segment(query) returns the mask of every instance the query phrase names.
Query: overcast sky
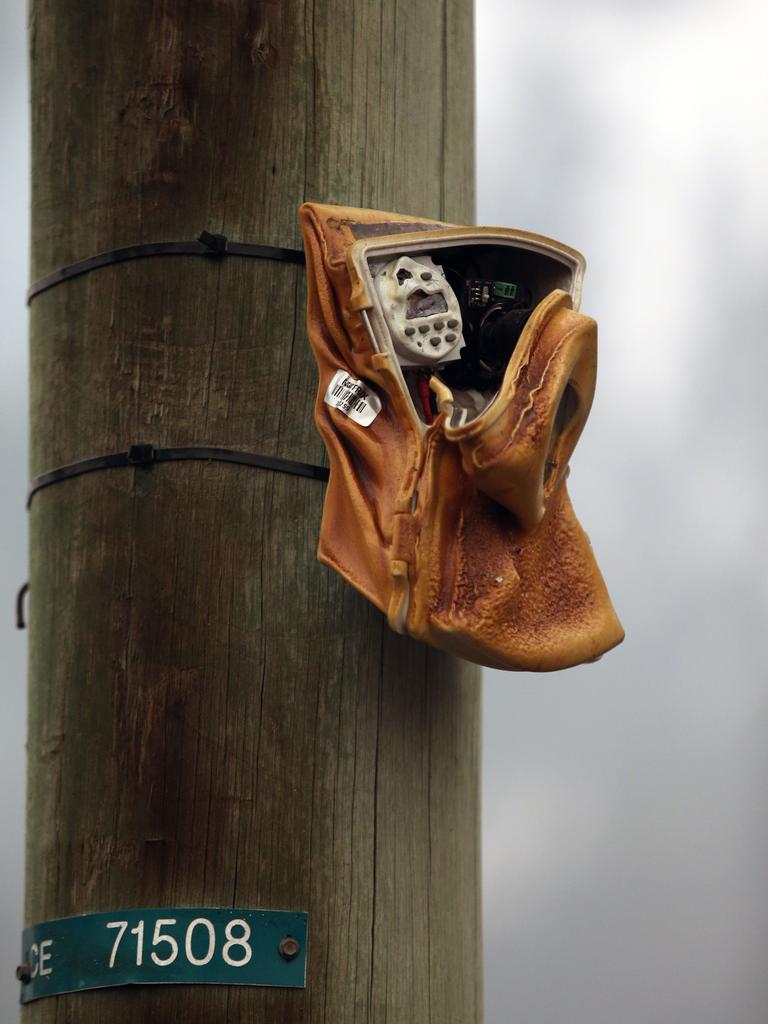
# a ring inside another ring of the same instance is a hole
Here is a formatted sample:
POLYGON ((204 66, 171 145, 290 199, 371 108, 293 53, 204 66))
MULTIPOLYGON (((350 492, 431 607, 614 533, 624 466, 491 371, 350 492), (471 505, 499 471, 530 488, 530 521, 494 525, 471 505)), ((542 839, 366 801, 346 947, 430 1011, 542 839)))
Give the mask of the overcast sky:
POLYGON ((695 1024, 764 1024, 768 1016, 768 695, 763 640, 766 628, 766 376, 767 90, 765 6, 748 2, 561 2, 481 0, 478 4, 478 221, 517 225, 555 236, 584 251, 588 262, 582 309, 599 320, 600 364, 596 405, 572 462, 571 490, 628 634, 624 645, 595 665, 544 678, 485 674, 485 906, 487 1024, 695 1024))
MULTIPOLYGON (((514 226, 553 236, 585 252, 588 262, 582 308, 600 323, 600 367, 596 403, 572 463, 571 489, 577 513, 590 535, 628 637, 623 646, 595 665, 547 676, 486 673, 484 755, 486 1024, 765 1024, 768 1001, 768 800, 768 693, 762 644, 766 626, 765 476, 766 274, 768 117, 765 48, 768 24, 762 5, 748 0, 581 0, 478 0, 478 223, 514 226)), ((0 188, 4 209, 0 296, 6 327, 0 358, 0 425, 3 453, 0 639, 6 665, 0 733, 0 864, 0 1021, 15 1022, 17 988, 11 977, 21 923, 25 635, 12 629, 12 597, 26 575, 26 411, 27 145, 23 7, 14 0, 0 10, 0 188)))

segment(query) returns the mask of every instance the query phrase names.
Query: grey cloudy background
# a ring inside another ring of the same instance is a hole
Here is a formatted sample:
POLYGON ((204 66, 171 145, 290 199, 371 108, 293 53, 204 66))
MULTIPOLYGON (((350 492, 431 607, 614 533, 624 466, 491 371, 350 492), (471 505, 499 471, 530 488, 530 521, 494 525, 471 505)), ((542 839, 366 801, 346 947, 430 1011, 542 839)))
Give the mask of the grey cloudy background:
MULTIPOLYGON (((597 402, 572 464, 571 488, 577 512, 589 533, 628 635, 624 645, 595 665, 547 676, 486 674, 484 757, 484 867, 487 1024, 764 1024, 768 1016, 768 691, 763 647, 768 607, 765 529, 766 237, 768 233, 766 13, 752 0, 561 0, 477 0, 478 96, 478 222, 521 227, 554 236, 584 251, 589 261, 582 308, 600 322, 601 363, 597 402)), ((0 8, 0 190, 3 212, 0 294, 6 329, 0 352, 0 429, 3 445, 0 497, 0 646, 6 664, 0 728, 0 1022, 17 1021, 15 966, 22 909, 25 636, 12 628, 12 596, 26 576, 26 411, 27 145, 24 10, 16 0, 0 8)))

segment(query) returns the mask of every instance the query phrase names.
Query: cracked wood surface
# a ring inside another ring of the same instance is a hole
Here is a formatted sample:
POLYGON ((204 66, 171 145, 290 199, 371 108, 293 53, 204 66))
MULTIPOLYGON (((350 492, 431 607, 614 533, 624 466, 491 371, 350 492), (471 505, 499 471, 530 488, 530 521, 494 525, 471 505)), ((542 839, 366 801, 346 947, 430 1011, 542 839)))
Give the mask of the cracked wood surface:
MULTIPOLYGON (((193 986, 118 988, 44 999, 23 1008, 24 1024, 142 1024, 146 1022, 293 1024, 477 1024, 481 1017, 479 889, 479 670, 389 632, 380 614, 314 558, 324 485, 235 465, 183 463, 96 473, 53 486, 36 497, 31 513, 29 779, 26 922, 127 907, 230 906, 308 910, 310 939, 306 990, 193 986)), ((241 240, 300 247, 296 208, 305 197, 471 223, 473 195, 472 0, 183 3, 177 0, 32 0, 30 14, 33 139, 32 278, 96 252, 132 243, 193 238, 204 228, 241 240)), ((304 269, 258 260, 160 257, 96 271, 41 295, 31 309, 31 474, 137 443, 232 446, 309 462, 325 461, 312 420, 316 376, 304 330, 304 269)))

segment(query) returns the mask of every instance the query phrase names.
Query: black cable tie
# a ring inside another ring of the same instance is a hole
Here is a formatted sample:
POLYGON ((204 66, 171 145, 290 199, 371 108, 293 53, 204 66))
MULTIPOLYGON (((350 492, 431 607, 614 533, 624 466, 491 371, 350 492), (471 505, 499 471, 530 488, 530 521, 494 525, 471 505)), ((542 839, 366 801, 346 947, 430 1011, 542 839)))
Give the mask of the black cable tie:
POLYGON ((198 240, 210 250, 206 255, 217 256, 221 256, 227 254, 227 249, 228 241, 226 236, 222 234, 215 234, 204 230, 198 237, 198 240))
POLYGON ((155 448, 150 444, 134 444, 129 447, 127 454, 127 458, 129 463, 134 466, 150 466, 155 460, 155 448))
POLYGON ((26 508, 30 508, 33 496, 40 490, 57 483, 91 472, 114 468, 145 468, 161 462, 196 460, 227 462, 315 479, 323 482, 328 480, 330 470, 326 467, 233 449, 212 447, 192 447, 156 448, 150 444, 141 443, 130 446, 127 451, 108 454, 83 460, 51 470, 33 479, 29 486, 26 508))
POLYGON ((17 594, 15 603, 16 619, 16 628, 20 630, 26 629, 26 623, 24 613, 24 603, 26 595, 29 590, 29 582, 25 582, 20 588, 17 594))
POLYGON ((160 242, 131 245, 100 253, 54 270, 31 285, 27 293, 27 304, 43 292, 59 284, 107 266, 139 258, 173 255, 196 255, 211 258, 222 258, 226 256, 239 256, 273 260, 305 265, 304 251, 255 243, 232 242, 224 235, 203 231, 195 241, 160 242))

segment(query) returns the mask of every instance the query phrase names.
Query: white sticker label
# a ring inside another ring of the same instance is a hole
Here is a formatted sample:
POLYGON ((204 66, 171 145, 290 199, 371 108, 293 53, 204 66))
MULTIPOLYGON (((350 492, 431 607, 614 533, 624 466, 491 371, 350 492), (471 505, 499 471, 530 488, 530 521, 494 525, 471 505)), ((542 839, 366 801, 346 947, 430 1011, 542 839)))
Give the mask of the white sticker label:
POLYGON ((369 426, 381 410, 382 404, 380 399, 369 386, 351 376, 345 370, 338 370, 334 376, 326 392, 324 399, 325 403, 339 410, 354 421, 363 426, 369 426))

